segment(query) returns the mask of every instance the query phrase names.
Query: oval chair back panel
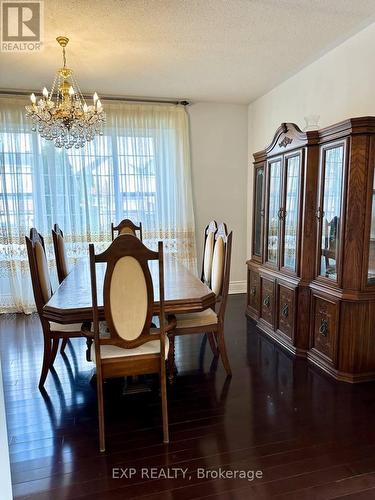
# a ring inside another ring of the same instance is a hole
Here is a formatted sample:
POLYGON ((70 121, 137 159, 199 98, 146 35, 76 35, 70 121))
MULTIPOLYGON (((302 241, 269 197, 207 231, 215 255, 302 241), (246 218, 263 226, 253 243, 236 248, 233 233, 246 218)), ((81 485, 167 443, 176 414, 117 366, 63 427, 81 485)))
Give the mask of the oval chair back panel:
POLYGON ((57 234, 57 241, 59 253, 59 258, 61 269, 64 275, 67 276, 69 271, 68 270, 67 258, 64 240, 61 234, 57 234))
POLYGON ((55 255, 58 278, 60 284, 64 280, 69 273, 68 259, 66 253, 66 247, 63 233, 58 224, 55 223, 52 232, 52 237, 55 255))
POLYGON ((30 236, 25 236, 28 259, 30 269, 33 292, 36 306, 42 321, 42 314, 43 308, 46 303, 52 296, 52 288, 50 278, 43 237, 38 232, 35 228, 30 228, 30 236))
POLYGON ((132 256, 125 256, 117 260, 110 277, 109 292, 105 302, 105 307, 109 312, 115 329, 120 337, 127 341, 135 340, 142 332, 146 322, 149 302, 147 285, 143 269, 138 260, 132 256))
POLYGON ((34 251, 36 266, 41 291, 44 303, 45 303, 51 298, 52 294, 52 290, 49 273, 47 260, 44 249, 40 241, 35 241, 34 246, 34 251))
POLYGON ((222 289, 224 271, 225 251, 225 245, 223 237, 219 235, 216 240, 214 249, 213 254, 212 264, 211 283, 211 288, 217 297, 221 295, 222 289))
POLYGON ((115 234, 117 231, 117 236, 128 234, 138 237, 142 241, 143 237, 142 228, 142 223, 139 221, 139 225, 134 224, 130 219, 124 219, 116 226, 111 222, 111 232, 112 240, 116 239, 115 238, 115 234))
POLYGON ((134 236, 136 236, 136 233, 132 228, 128 227, 123 227, 119 232, 119 234, 130 234, 134 236))
POLYGON ((217 230, 217 224, 215 220, 212 220, 205 228, 204 238, 204 242, 203 259, 202 268, 201 281, 211 287, 211 281, 212 261, 214 249, 215 239, 215 234, 217 230))
POLYGON ((212 266, 212 262, 214 249, 214 245, 215 241, 214 232, 209 232, 206 239, 204 251, 203 275, 204 283, 210 284, 212 266))

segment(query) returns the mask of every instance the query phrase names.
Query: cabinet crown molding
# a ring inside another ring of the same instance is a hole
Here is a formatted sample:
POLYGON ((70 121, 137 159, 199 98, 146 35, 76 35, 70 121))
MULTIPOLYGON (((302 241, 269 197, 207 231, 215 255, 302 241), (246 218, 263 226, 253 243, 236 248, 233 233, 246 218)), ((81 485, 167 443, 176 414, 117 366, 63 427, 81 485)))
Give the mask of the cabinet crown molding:
POLYGON ((271 142, 264 150, 254 153, 254 158, 255 162, 264 161, 265 158, 270 155, 280 154, 295 149, 300 148, 308 144, 313 144, 318 142, 319 137, 317 131, 304 132, 294 123, 284 122, 277 129, 271 142))

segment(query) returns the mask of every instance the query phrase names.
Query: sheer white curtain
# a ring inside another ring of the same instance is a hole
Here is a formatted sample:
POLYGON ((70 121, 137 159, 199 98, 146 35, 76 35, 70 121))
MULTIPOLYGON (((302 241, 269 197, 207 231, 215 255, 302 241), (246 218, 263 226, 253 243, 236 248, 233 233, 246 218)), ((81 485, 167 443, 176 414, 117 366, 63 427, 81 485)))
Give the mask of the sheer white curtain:
MULTIPOLYGON (((35 310, 24 239, 33 225, 44 235, 51 269, 55 266, 50 234, 53 224, 58 223, 63 230, 67 243, 67 252, 70 265, 83 256, 87 256, 88 242, 96 242, 100 250, 110 242, 110 223, 117 223, 125 217, 144 225, 144 243, 154 249, 158 240, 163 239, 165 251, 173 254, 191 270, 196 271, 195 235, 191 180, 188 125, 186 110, 180 106, 118 103, 106 102, 107 121, 103 136, 98 137, 82 149, 60 150, 31 131, 31 127, 24 115, 25 98, 0 98, 0 312, 22 311, 27 312, 35 310)), ((55 270, 50 273, 55 278, 55 270)))

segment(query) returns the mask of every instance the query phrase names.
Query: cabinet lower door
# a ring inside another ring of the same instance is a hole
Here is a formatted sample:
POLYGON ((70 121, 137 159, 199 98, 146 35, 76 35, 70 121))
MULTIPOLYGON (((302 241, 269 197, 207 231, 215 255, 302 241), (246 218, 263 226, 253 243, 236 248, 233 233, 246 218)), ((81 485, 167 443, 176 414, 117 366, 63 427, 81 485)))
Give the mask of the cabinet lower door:
POLYGON ((261 280, 261 317, 273 330, 274 326, 274 321, 275 299, 275 281, 262 277, 261 280))
POLYGON ((336 364, 338 324, 339 314, 339 303, 327 299, 313 294, 312 301, 313 322, 311 336, 311 348, 323 358, 335 365, 336 364))
POLYGON ((248 305, 251 311, 254 315, 259 317, 260 309, 260 278, 259 273, 251 269, 248 272, 248 284, 249 288, 248 293, 248 305))
POLYGON ((278 285, 278 289, 277 326, 278 331, 287 336, 292 342, 294 341, 295 319, 295 305, 296 303, 295 294, 296 296, 295 289, 279 284, 278 285))

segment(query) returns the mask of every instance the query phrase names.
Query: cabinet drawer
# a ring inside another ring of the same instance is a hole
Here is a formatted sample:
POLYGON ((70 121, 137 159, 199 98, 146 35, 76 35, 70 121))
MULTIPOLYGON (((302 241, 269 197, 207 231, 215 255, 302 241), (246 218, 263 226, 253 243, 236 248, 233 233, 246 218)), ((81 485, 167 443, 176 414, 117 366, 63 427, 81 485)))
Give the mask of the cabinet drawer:
POLYGON ((311 343, 312 343, 311 347, 327 358, 335 364, 336 358, 337 334, 338 329, 339 307, 339 303, 332 301, 330 301, 318 296, 313 296, 313 325, 311 343))
POLYGON ((278 330, 287 336, 292 340, 294 339, 295 315, 295 307, 296 302, 295 297, 295 290, 280 284, 278 284, 278 291, 277 326, 278 330))
POLYGON ((273 329, 274 326, 275 292, 275 286, 274 281, 265 278, 261 278, 261 315, 262 319, 268 323, 273 329))
POLYGON ((248 279, 249 281, 248 304, 251 309, 259 315, 260 303, 260 277, 258 272, 249 269, 249 275, 248 279))

